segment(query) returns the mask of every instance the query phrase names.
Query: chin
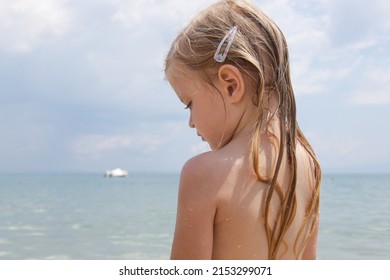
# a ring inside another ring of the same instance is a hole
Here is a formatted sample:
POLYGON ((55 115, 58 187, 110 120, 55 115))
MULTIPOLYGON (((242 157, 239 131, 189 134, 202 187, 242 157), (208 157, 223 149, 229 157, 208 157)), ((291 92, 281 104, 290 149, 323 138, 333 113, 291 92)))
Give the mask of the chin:
POLYGON ((220 146, 216 146, 212 145, 209 143, 208 143, 211 150, 212 151, 214 151, 220 148, 220 146))

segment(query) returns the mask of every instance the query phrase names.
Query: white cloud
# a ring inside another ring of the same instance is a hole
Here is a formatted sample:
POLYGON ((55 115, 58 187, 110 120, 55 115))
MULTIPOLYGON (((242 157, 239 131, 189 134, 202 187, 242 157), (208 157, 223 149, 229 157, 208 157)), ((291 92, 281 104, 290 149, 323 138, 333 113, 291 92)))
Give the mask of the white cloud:
POLYGON ((119 153, 124 152, 127 154, 135 154, 145 156, 149 156, 160 151, 164 151, 163 147, 170 143, 175 143, 175 141, 180 140, 180 136, 183 136, 183 132, 185 128, 185 123, 181 121, 176 122, 170 121, 165 122, 141 123, 135 128, 133 128, 133 133, 121 134, 88 134, 80 135, 70 144, 70 151, 75 158, 82 160, 88 160, 103 159, 119 153))
POLYGON ((339 131, 335 134, 320 132, 320 131, 305 133, 317 155, 324 172, 343 172, 358 171, 363 173, 366 172, 384 172, 388 173, 388 169, 390 150, 387 139, 381 138, 378 134, 366 132, 371 128, 365 128, 365 133, 370 134, 369 138, 363 137, 365 136, 358 133, 354 135, 339 131))
POLYGON ((386 105, 390 104, 390 69, 386 68, 379 67, 373 68, 372 66, 365 69, 363 76, 365 77, 364 81, 358 82, 359 89, 353 92, 353 97, 349 100, 351 103, 367 105, 386 105))
POLYGON ((325 137, 323 136, 315 138, 313 143, 316 147, 318 152, 327 157, 331 157, 334 161, 337 157, 337 161, 342 161, 343 158, 351 159, 351 157, 359 156, 359 151, 363 151, 364 141, 353 137, 346 137, 343 135, 339 135, 337 136, 331 136, 325 137))
POLYGON ((112 17, 112 20, 119 22, 128 28, 138 31, 151 28, 157 30, 161 25, 161 24, 165 26, 173 23, 176 24, 189 21, 200 9, 205 7, 208 4, 215 2, 210 0, 185 1, 179 0, 164 0, 160 1, 156 0, 141 0, 123 1, 116 0, 112 1, 113 5, 117 10, 112 17))
POLYGON ((311 62, 303 59, 292 65, 292 72, 291 74, 293 78, 294 88, 296 96, 311 94, 324 93, 329 91, 329 85, 335 82, 342 80, 350 74, 351 68, 349 67, 338 67, 334 69, 324 66, 316 68, 315 66, 306 64, 311 62))
MULTIPOLYGON (((321 10, 322 4, 318 2, 313 3, 319 11, 315 14, 308 12, 312 7, 304 7, 306 2, 282 0, 277 1, 267 1, 263 2, 257 1, 261 9, 270 16, 281 29, 286 38, 289 50, 291 65, 291 74, 296 96, 302 95, 323 93, 327 91, 330 77, 335 78, 331 73, 335 71, 329 68, 325 63, 319 63, 318 60, 325 54, 329 52, 329 35, 326 29, 329 19, 325 13, 321 10)), ((343 73, 338 74, 343 76, 343 73)))
POLYGON ((323 168, 336 170, 339 168, 344 168, 352 165, 367 158, 372 152, 371 150, 367 153, 365 148, 366 144, 365 140, 343 134, 333 135, 329 135, 319 132, 314 132, 313 131, 305 133, 305 134, 318 157, 323 168))
POLYGON ((82 159, 97 159, 101 157, 102 153, 115 149, 115 150, 124 148, 129 147, 132 142, 132 137, 126 136, 95 135, 85 135, 81 136, 77 139, 71 144, 71 151, 73 155, 77 158, 82 159))
POLYGON ((69 28, 71 21, 71 11, 66 7, 62 1, 54 0, 28 1, 30 0, 0 0, 0 49, 13 52, 30 52, 39 41, 49 38, 63 35, 69 28))
POLYGON ((390 2, 386 0, 373 0, 368 2, 364 0, 350 1, 352 0, 328 1, 322 0, 323 5, 330 19, 328 30, 333 43, 339 47, 349 48, 355 46, 360 46, 378 44, 385 38, 389 36, 390 20, 390 2))
MULTIPOLYGON (((22 165, 31 170, 30 164, 58 169, 65 168, 92 168, 100 165, 99 170, 109 163, 131 164, 140 169, 148 169, 152 164, 155 171, 167 166, 175 168, 189 157, 210 149, 188 127, 187 114, 180 106, 174 93, 163 79, 163 63, 164 55, 176 34, 196 13, 214 0, 187 1, 177 0, 133 0, 129 1, 111 0, 85 1, 51 0, 0 0, 0 52, 4 61, 1 68, 1 81, 5 94, 0 111, 9 124, 2 130, 12 127, 1 142, 2 166, 13 163, 9 169, 22 165), (19 112, 30 112, 31 116, 18 120, 11 117, 19 112), (31 111, 30 104, 35 104, 40 110, 31 111), (7 108, 14 108, 15 112, 3 111, 7 108), (40 47, 44 52, 33 52, 40 47)), ((377 107, 360 105, 390 104, 390 73, 388 67, 390 28, 389 1, 374 0, 368 5, 359 1, 346 1, 254 0, 281 28, 286 35, 289 47, 294 88, 302 103, 320 107, 319 113, 310 107, 307 128, 314 129, 333 126, 313 140, 313 144, 330 164, 355 162, 371 135, 360 136, 363 142, 355 140, 337 118, 343 118, 343 124, 349 123, 354 127, 372 127, 373 119, 378 127, 387 127, 386 115, 377 118, 377 107), (349 13, 348 6, 357 4, 349 13)), ((379 139, 388 139, 387 129, 374 131, 379 139)), ((388 158, 389 152, 373 151, 371 157, 388 158)), ((358 159, 363 160, 371 155, 367 152, 358 159)))
POLYGON ((385 105, 390 104, 390 92, 388 88, 387 89, 379 90, 371 89, 367 90, 367 92, 361 94, 357 93, 355 97, 351 99, 352 103, 368 105, 385 105))
POLYGON ((154 135, 141 134, 123 135, 109 135, 92 134, 88 135, 83 135, 77 138, 71 145, 71 151, 75 158, 85 160, 94 160, 99 159, 113 153, 124 151, 135 151, 144 154, 154 151, 162 142, 160 138, 154 135))
POLYGON ((368 6, 366 1, 351 1, 347 0, 335 1, 320 0, 311 2, 288 0, 280 0, 276 1, 267 1, 259 4, 275 21, 279 25, 286 36, 290 51, 291 71, 296 96, 307 94, 340 94, 346 100, 361 104, 388 104, 390 98, 388 77, 390 73, 380 66, 389 64, 383 60, 387 60, 389 50, 385 48, 390 39, 390 2, 385 0, 372 0, 368 6), (353 84, 351 80, 357 80, 353 84))

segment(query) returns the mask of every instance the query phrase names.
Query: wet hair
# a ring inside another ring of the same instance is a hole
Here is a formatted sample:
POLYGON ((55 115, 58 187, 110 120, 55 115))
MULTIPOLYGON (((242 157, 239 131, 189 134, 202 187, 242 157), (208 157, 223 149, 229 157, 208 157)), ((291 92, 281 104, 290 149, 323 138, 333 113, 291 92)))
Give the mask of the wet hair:
POLYGON ((228 0, 215 3, 198 14, 179 34, 174 41, 166 57, 165 66, 166 71, 173 62, 179 61, 190 69, 198 71, 207 82, 212 84, 213 75, 222 64, 230 64, 236 66, 244 76, 245 81, 249 81, 253 93, 252 100, 257 107, 258 115, 254 132, 251 141, 251 150, 254 171, 259 181, 267 183, 269 187, 265 200, 264 217, 268 243, 268 259, 276 259, 282 257, 279 248, 284 243, 284 237, 295 216, 297 205, 296 191, 297 179, 297 170, 296 147, 298 141, 310 156, 312 164, 312 197, 304 219, 295 239, 294 252, 297 258, 301 255, 310 236, 313 232, 319 216, 319 207, 321 171, 316 155, 297 124, 295 99, 290 77, 288 49, 284 35, 275 23, 255 5, 247 1, 233 0, 228 0), (274 145, 278 150, 273 170, 267 175, 262 175, 260 171, 260 140, 263 126, 267 127, 267 120, 264 113, 264 101, 271 94, 275 94, 278 101, 277 109, 274 113, 278 117, 280 129, 280 135, 273 137, 279 142, 274 145), (237 26, 237 32, 224 63, 216 62, 214 55, 221 41, 233 26, 237 26), (283 191, 278 180, 279 172, 285 153, 287 157, 290 177, 289 183, 283 191), (275 223, 270 223, 270 203, 276 193, 280 200, 280 206, 275 223))

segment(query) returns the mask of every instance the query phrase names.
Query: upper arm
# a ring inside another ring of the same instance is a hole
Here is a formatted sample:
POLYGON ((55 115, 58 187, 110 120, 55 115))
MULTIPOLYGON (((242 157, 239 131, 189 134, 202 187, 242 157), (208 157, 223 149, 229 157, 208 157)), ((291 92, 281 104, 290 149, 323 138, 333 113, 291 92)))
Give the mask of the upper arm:
POLYGON ((211 259, 212 255, 213 239, 213 227, 216 208, 215 200, 210 187, 210 177, 205 170, 201 167, 197 161, 190 161, 184 166, 181 174, 179 190, 176 222, 175 231, 171 254, 171 259, 211 259))
POLYGON ((302 255, 302 259, 305 260, 315 260, 317 257, 317 243, 318 239, 319 223, 319 219, 317 219, 314 229, 310 237, 309 238, 305 248, 302 255))
MULTIPOLYGON (((319 186, 316 185, 315 163, 313 158, 307 153, 306 148, 302 144, 298 142, 297 148, 299 148, 301 154, 306 155, 301 157, 302 170, 306 172, 301 173, 302 178, 306 183, 302 184, 308 186, 304 191, 307 197, 308 204, 315 203, 317 202, 313 201, 313 193, 320 190, 314 188, 319 186)), ((312 260, 317 258, 317 249, 319 226, 319 212, 315 218, 315 222, 313 230, 307 241, 305 248, 302 255, 302 259, 312 260)), ((307 207, 309 208, 309 204, 307 207)), ((309 220, 310 222, 313 220, 309 220)))

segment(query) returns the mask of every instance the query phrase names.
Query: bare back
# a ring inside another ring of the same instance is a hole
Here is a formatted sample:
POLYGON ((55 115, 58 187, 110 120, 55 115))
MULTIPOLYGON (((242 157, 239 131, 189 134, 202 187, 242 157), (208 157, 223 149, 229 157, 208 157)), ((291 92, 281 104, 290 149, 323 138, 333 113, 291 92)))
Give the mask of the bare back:
MULTIPOLYGON (((179 196, 178 214, 174 241, 171 258, 176 259, 268 259, 268 243, 265 229, 264 210, 264 203, 269 185, 258 181, 253 171, 251 160, 248 152, 237 151, 233 148, 241 145, 229 145, 223 149, 199 155, 188 162, 184 169, 191 169, 196 178, 183 174, 179 196)), ((299 201, 295 217, 285 236, 285 242, 281 247, 278 256, 283 259, 296 259, 293 249, 297 234, 301 227, 306 210, 311 201, 313 181, 310 160, 308 155, 302 146, 298 144, 297 149, 297 185, 296 194, 299 201)), ((316 231, 306 247, 313 247, 313 252, 305 253, 297 258, 315 258, 316 236, 316 231)), ((280 202, 275 194, 270 209, 270 222, 273 223, 280 202)), ((282 168, 279 179, 283 187, 283 180, 288 180, 289 174, 282 168)))
MULTIPOLYGON (((264 210, 264 205, 269 185, 259 181, 255 175, 251 170, 251 158, 247 157, 234 160, 231 158, 232 165, 225 170, 225 174, 219 174, 226 180, 221 180, 221 184, 216 188, 219 188, 217 199, 217 209, 214 222, 214 232, 213 259, 268 259, 268 245, 265 225, 264 210), (230 168, 229 172, 226 171, 230 168)), ((295 259, 296 257, 293 250, 296 237, 304 219, 306 210, 309 205, 312 194, 312 189, 313 179, 310 171, 310 160, 304 149, 299 144, 297 148, 298 173, 297 178, 298 178, 296 194, 299 201, 296 214, 292 224, 285 235, 285 243, 281 246, 279 256, 284 259, 295 259)), ((271 226, 275 219, 276 211, 278 210, 280 201, 275 192, 270 208, 270 218, 271 226)), ((284 180, 289 180, 289 175, 286 170, 281 169, 279 178, 282 189, 285 184, 284 180)))

